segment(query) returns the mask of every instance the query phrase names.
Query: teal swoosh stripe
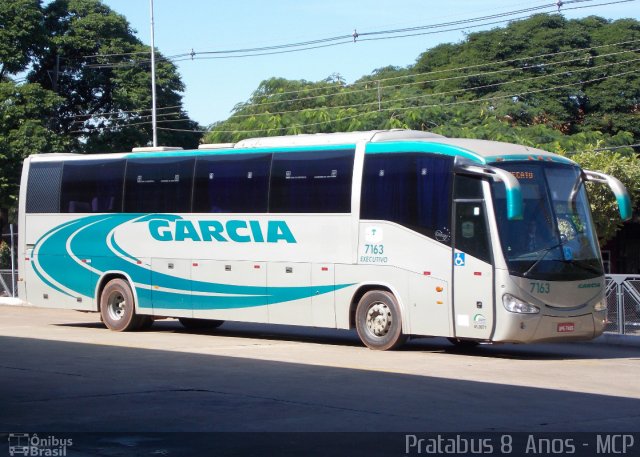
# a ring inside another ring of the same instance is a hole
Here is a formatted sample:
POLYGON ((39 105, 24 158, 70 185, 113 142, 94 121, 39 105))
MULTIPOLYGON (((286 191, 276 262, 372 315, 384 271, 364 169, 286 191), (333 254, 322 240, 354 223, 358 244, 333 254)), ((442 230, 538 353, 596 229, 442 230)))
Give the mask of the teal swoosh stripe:
POLYGON ((128 258, 133 261, 138 261, 140 260, 132 256, 125 251, 119 246, 115 240, 115 235, 113 232, 110 239, 110 242, 116 252, 122 256, 128 258))
MULTIPOLYGON (((89 216, 61 225, 48 232, 36 244, 38 264, 52 279, 63 287, 85 296, 92 297, 98 280, 106 271, 121 271, 127 274, 135 284, 145 286, 137 290, 140 307, 187 308, 191 298, 191 292, 206 294, 225 294, 220 296, 193 295, 194 307, 198 309, 223 309, 261 306, 300 299, 327 293, 347 287, 352 284, 330 285, 315 287, 279 287, 247 286, 194 281, 154 271, 152 285, 150 268, 130 262, 137 259, 118 246, 111 232, 119 226, 130 221, 141 222, 156 219, 177 220, 181 216, 162 214, 155 215, 120 214, 89 216), (91 259, 90 268, 82 263, 82 259, 91 259), (67 253, 67 242, 71 253, 80 260, 76 260, 67 253), (105 243, 111 234, 112 249, 105 243), (166 290, 148 290, 153 285, 166 290)), ((49 285, 62 292, 60 288, 47 281, 38 273, 39 277, 49 285)))
MULTIPOLYGON (((51 278, 59 285, 80 295, 92 297, 94 288, 90 288, 90 283, 96 284, 98 275, 89 271, 69 256, 66 249, 66 241, 76 231, 83 228, 86 224, 98 221, 105 216, 93 216, 64 224, 50 231, 39 240, 34 247, 35 256, 33 264, 36 270, 36 264, 51 278)), ((61 289, 56 286, 57 291, 61 289)))
POLYGON ((320 294, 322 294, 350 286, 352 284, 345 284, 337 286, 324 286, 321 288, 305 287, 293 288, 266 288, 267 294, 262 296, 192 296, 179 293, 175 293, 163 291, 153 290, 153 303, 142 307, 146 307, 160 309, 190 309, 199 310, 247 308, 280 303, 316 296, 316 291, 320 294), (300 289, 293 292, 292 289, 300 289), (193 300, 189 306, 189 300, 193 300))
POLYGON ((41 274, 37 267, 32 262, 32 265, 37 276, 46 284, 51 287, 55 290, 63 294, 71 297, 72 296, 55 285, 53 284, 41 274))

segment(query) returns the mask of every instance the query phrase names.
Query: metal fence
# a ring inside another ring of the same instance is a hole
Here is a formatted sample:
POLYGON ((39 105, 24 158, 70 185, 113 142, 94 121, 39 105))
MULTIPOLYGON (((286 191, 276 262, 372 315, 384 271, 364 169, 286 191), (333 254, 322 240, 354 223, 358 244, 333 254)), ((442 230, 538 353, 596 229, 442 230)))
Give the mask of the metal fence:
POLYGON ((17 271, 14 272, 10 269, 0 269, 0 297, 13 297, 17 296, 17 293, 15 279, 17 276, 17 271))
POLYGON ((614 275, 607 275, 606 280, 607 323, 604 331, 622 334, 640 335, 640 275, 630 275, 616 274, 614 275))
POLYGON ((2 234, 0 241, 0 296, 8 296, 13 297, 17 296, 16 285, 17 272, 16 259, 17 233, 14 229, 13 224, 10 224, 10 233, 2 234))

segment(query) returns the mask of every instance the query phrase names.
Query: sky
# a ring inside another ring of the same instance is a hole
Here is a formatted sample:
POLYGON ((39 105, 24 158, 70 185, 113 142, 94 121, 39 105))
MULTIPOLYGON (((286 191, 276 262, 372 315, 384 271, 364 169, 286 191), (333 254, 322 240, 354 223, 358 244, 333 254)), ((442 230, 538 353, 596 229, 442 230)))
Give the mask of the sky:
MULTIPOLYGON (((400 1, 360 0, 239 0, 235 1, 187 0, 153 0, 155 40, 156 49, 165 56, 181 54, 288 44, 358 33, 440 24, 518 11, 526 8, 550 6, 544 12, 557 11, 556 0, 440 0, 404 0, 400 1)), ((507 25, 504 23, 472 27, 470 23, 462 30, 443 31, 441 27, 434 33, 405 38, 349 42, 341 45, 283 54, 227 59, 198 59, 175 62, 186 88, 183 99, 184 107, 191 118, 205 127, 214 122, 226 119, 236 104, 248 100, 261 81, 274 77, 318 82, 338 72, 349 84, 377 69, 391 65, 403 67, 413 64, 421 53, 441 43, 461 42, 468 33, 507 25)), ((617 0, 584 0, 572 3, 565 1, 561 14, 570 19, 594 15, 609 19, 640 18, 640 0, 604 5, 617 0), (568 10, 579 5, 582 9, 568 10)), ((140 40, 147 44, 151 43, 150 0, 103 0, 110 8, 126 17, 140 40)), ((530 12, 507 17, 523 17, 530 12)))

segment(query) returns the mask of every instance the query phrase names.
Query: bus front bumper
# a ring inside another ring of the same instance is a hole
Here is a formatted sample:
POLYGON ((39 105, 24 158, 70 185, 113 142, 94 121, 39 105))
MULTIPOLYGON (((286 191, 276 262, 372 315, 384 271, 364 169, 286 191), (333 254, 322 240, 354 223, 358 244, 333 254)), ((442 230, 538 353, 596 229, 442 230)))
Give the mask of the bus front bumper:
POLYGON ((520 314, 510 313, 500 316, 502 321, 506 325, 498 325, 492 342, 532 343, 539 342, 580 341, 590 340, 601 335, 604 330, 606 312, 602 311, 576 316, 564 316, 537 314, 520 314))

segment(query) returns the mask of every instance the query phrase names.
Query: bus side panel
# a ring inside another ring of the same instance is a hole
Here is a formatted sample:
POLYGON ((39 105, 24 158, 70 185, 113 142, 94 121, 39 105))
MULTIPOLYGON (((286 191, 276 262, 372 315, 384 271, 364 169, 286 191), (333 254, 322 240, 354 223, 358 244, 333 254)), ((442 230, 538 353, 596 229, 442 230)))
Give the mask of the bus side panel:
POLYGON ((453 332, 451 320, 450 301, 450 294, 445 281, 440 280, 424 275, 414 273, 410 275, 409 286, 410 291, 409 296, 409 301, 407 305, 409 309, 409 317, 411 321, 411 332, 416 335, 431 336, 452 336, 453 332))
POLYGON ((193 317, 198 318, 263 323, 268 322, 267 293, 266 289, 267 273, 267 266, 266 262, 241 261, 194 260, 192 267, 192 295, 193 317))
POLYGON ((86 256, 74 257, 69 253, 68 246, 70 242, 66 232, 73 232, 68 223, 74 220, 66 216, 46 214, 33 214, 26 217, 29 219, 26 230, 24 242, 26 246, 24 270, 21 274, 24 280, 24 287, 30 291, 26 296, 27 301, 33 305, 46 307, 85 310, 94 310, 95 304, 92 285, 95 281, 94 274, 91 270, 91 259, 86 256), (66 280, 62 284, 58 279, 63 277, 66 280))
POLYGON ((314 293, 312 297, 312 325, 316 327, 323 327, 336 328, 335 298, 335 287, 332 287, 330 291, 324 293, 320 293, 329 285, 335 286, 335 266, 332 264, 324 264, 316 263, 311 266, 311 280, 314 293))
POLYGON ((166 315, 178 317, 192 317, 191 282, 191 268, 192 262, 188 259, 179 259, 151 258, 151 294, 153 310, 154 315, 166 315), (171 275, 172 283, 168 283, 163 279, 171 275))
POLYGON ((311 285, 311 264, 307 263, 283 262, 273 262, 268 264, 267 282, 269 286, 269 323, 295 325, 313 325, 311 285))

